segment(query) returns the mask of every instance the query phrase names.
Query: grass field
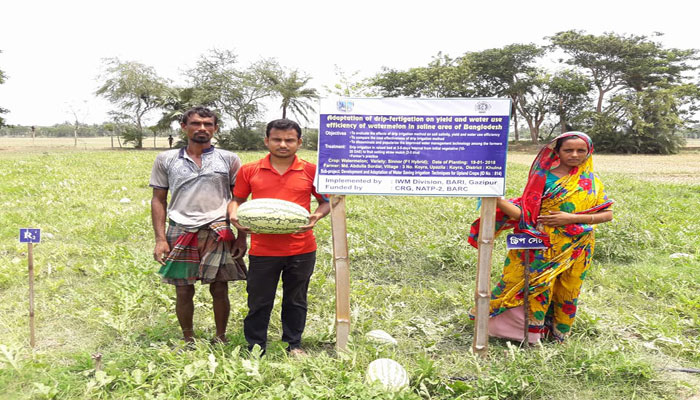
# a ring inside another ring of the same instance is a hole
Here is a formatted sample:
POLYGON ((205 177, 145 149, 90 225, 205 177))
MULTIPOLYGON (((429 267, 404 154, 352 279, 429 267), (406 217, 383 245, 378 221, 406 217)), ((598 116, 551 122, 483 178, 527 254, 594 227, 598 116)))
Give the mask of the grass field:
MULTIPOLYGON (((148 178, 156 150, 111 151, 70 148, 70 144, 62 148, 17 146, 5 139, 0 148, 0 306, 0 399, 61 398, 386 399, 691 399, 700 394, 700 376, 679 369, 700 369, 700 203, 699 154, 690 152, 674 156, 602 156, 595 160, 610 197, 616 200, 614 221, 599 227, 594 265, 584 286, 573 336, 563 345, 548 343, 528 351, 491 339, 487 359, 479 359, 470 353, 474 325, 466 314, 472 305, 477 252, 466 243, 470 223, 477 217, 474 199, 367 196, 348 196, 348 236, 351 260, 352 333, 349 353, 334 353, 334 291, 329 220, 323 220, 317 225, 318 261, 309 292, 310 310, 303 344, 312 356, 298 360, 288 360, 280 342, 279 303, 275 307, 270 328, 271 347, 264 358, 246 354, 241 324, 246 312, 244 283, 234 283, 230 289, 232 308, 229 330, 230 343, 224 346, 207 344, 214 333, 209 292, 196 287, 195 334, 202 339, 192 351, 181 352, 172 288, 160 283, 152 256, 153 236, 150 222, 148 178), (17 242, 21 227, 42 228, 43 242, 35 247, 37 346, 33 352, 28 345, 26 246, 17 242), (391 394, 365 382, 364 372, 369 362, 380 357, 391 357, 406 367, 411 377, 409 390, 391 394), (400 341, 396 347, 374 345, 363 336, 371 329, 383 329, 400 341), (101 353, 99 366, 93 359, 101 353)), ((507 186, 509 197, 521 192, 532 154, 509 154, 507 186)), ((503 240, 497 241, 492 277, 497 278, 505 251, 503 240)), ((244 162, 257 159, 264 153, 241 153, 244 162)), ((315 153, 302 152, 302 157, 314 161, 315 153)))

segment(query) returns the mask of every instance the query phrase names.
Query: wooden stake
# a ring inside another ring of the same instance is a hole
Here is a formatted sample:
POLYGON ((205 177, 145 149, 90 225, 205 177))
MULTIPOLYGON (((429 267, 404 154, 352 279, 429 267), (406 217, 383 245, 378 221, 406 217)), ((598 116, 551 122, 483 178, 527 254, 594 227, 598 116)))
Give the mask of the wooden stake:
POLYGON ((33 243, 29 242, 28 245, 28 259, 29 293, 29 316, 30 338, 30 344, 33 349, 35 346, 35 337, 34 314, 34 279, 33 256, 33 243))
POLYGON ((524 322, 524 339, 523 346, 528 347, 529 345, 529 297, 530 275, 529 271, 530 265, 530 254, 531 250, 525 248, 525 257, 523 277, 524 278, 523 293, 524 322))
POLYGON ((332 195, 330 199, 331 207, 331 223, 333 247, 333 260, 335 272, 336 292, 336 350, 342 351, 346 350, 350 331, 350 277, 348 251, 346 222, 345 199, 345 195, 332 195))
POLYGON ((475 325, 473 344, 472 350, 481 357, 486 357, 488 348, 488 333, 489 307, 491 291, 491 266, 495 228, 495 221, 496 201, 495 197, 482 198, 478 247, 478 267, 476 280, 475 301, 476 306, 475 325))

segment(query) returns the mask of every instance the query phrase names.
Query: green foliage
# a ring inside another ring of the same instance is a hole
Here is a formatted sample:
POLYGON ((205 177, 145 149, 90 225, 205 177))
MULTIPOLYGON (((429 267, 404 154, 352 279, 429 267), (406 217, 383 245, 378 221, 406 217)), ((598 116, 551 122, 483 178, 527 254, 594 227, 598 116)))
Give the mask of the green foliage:
POLYGON ((554 97, 551 111, 559 117, 558 123, 562 133, 569 130, 567 125, 576 121, 577 117, 584 112, 589 101, 589 93, 591 89, 591 82, 589 78, 582 74, 574 70, 569 69, 555 73, 549 84, 549 90, 554 97))
POLYGON ((311 102, 316 100, 320 97, 316 89, 306 87, 312 78, 304 74, 297 70, 291 70, 287 71, 280 69, 274 71, 270 71, 266 74, 267 80, 272 90, 277 97, 281 98, 281 106, 282 114, 281 118, 287 118, 287 110, 296 116, 303 118, 304 121, 308 122, 308 113, 313 111, 314 108, 311 102))
POLYGON ((313 128, 303 127, 302 130, 302 141, 303 139, 302 145, 304 149, 311 150, 318 150, 318 139, 319 131, 317 128, 313 128))
POLYGON ((439 52, 426 67, 411 68, 405 71, 383 67, 382 72, 370 79, 369 83, 379 95, 386 97, 471 97, 476 95, 473 85, 474 77, 469 65, 463 62, 462 58, 454 59, 439 52))
POLYGON ((141 148, 144 132, 143 118, 150 112, 158 108, 161 103, 161 98, 167 89, 167 82, 158 76, 153 68, 136 62, 123 62, 116 58, 103 59, 106 71, 100 79, 104 81, 95 93, 111 102, 119 108, 118 115, 137 128, 124 130, 130 134, 128 139, 134 142, 136 148, 141 148))
MULTIPOLYGON (((3 70, 0 69, 0 84, 1 84, 5 83, 6 79, 6 75, 3 70)), ((0 114, 4 114, 10 111, 1 107, 0 108, 0 114)), ((0 117, 0 128, 4 126, 5 122, 4 118, 0 117)), ((1 54, 3 52, 1 51, 0 51, 1 54)))
POLYGON ((280 68, 275 61, 263 59, 258 61, 243 69, 238 67, 236 54, 229 50, 221 50, 213 49, 204 57, 199 58, 195 67, 185 73, 192 83, 190 103, 207 106, 217 110, 222 113, 222 117, 231 117, 235 123, 235 127, 245 130, 251 127, 262 114, 263 110, 261 99, 270 96, 273 90, 268 83, 267 77, 280 68))
POLYGON ((371 91, 369 79, 358 79, 359 71, 355 71, 349 74, 345 72, 342 68, 337 65, 334 65, 335 73, 338 82, 331 87, 324 87, 329 94, 344 97, 361 97, 371 95, 371 91))
POLYGON ((652 91, 634 92, 613 98, 611 103, 616 106, 616 113, 593 113, 587 114, 588 120, 583 123, 589 125, 586 131, 590 133, 598 150, 611 153, 652 154, 677 154, 686 142, 680 130, 684 123, 677 111, 679 102, 676 88, 669 88, 652 91))
MULTIPOLYGON (((51 126, 35 126, 35 132, 36 137, 74 137, 74 125, 68 121, 63 123, 55 124, 51 126)), ((114 127, 112 123, 104 123, 102 124, 80 124, 80 128, 78 131, 78 137, 92 137, 109 136, 114 127)), ((16 125, 14 126, 7 126, 0 128, 0 136, 31 136, 31 126, 16 125)))
POLYGON ((216 135, 217 145, 223 148, 231 150, 260 150, 265 148, 264 146, 265 126, 257 123, 256 126, 252 128, 244 128, 238 127, 216 135))

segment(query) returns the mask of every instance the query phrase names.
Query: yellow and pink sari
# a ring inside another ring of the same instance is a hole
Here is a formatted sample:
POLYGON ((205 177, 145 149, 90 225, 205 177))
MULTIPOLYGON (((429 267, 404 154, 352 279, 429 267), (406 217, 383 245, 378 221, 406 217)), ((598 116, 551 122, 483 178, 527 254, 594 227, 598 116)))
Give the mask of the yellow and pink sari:
MULTIPOLYGON (((557 227, 545 226, 536 222, 538 215, 556 211, 579 214, 591 214, 609 208, 613 202, 607 198, 602 182, 593 174, 593 147, 591 139, 581 132, 568 132, 557 137, 539 152, 531 167, 527 184, 521 197, 508 200, 522 209, 520 221, 512 220, 500 210, 496 212, 496 234, 511 228, 516 232, 524 232, 544 240, 548 247, 544 250, 510 250, 505 260, 502 276, 492 291, 490 306, 490 317, 496 317, 508 310, 523 306, 524 282, 523 276, 525 255, 529 252, 530 267, 529 308, 529 333, 549 335, 562 342, 569 334, 576 315, 580 290, 589 268, 594 250, 594 226, 587 224, 574 224, 557 227), (587 141, 589 152, 585 161, 562 178, 555 178, 549 171, 560 163, 554 148, 556 140, 568 136, 576 136, 587 141)), ((469 241, 474 247, 478 246, 479 219, 472 226, 469 241)))

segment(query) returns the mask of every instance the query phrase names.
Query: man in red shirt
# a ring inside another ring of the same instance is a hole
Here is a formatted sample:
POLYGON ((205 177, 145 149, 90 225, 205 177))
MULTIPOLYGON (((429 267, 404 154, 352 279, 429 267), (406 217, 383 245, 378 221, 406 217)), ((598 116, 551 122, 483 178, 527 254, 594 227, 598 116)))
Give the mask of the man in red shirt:
POLYGON ((316 192, 314 185, 316 166, 295 156, 302 143, 300 126, 296 122, 286 119, 271 121, 267 126, 264 142, 269 151, 267 156, 257 161, 243 165, 238 175, 234 189, 234 197, 228 208, 230 222, 242 232, 252 233, 247 284, 249 313, 244 321, 244 334, 251 350, 256 343, 265 351, 267 340, 267 332, 271 311, 273 307, 277 285, 281 274, 283 287, 283 294, 281 315, 283 331, 282 340, 288 343, 288 350, 293 356, 305 354, 301 347, 301 337, 306 323, 308 285, 315 265, 316 243, 312 230, 317 221, 329 213, 330 207, 327 199, 316 192), (293 202, 310 211, 310 196, 315 196, 319 204, 315 211, 311 213, 309 223, 293 234, 258 234, 239 224, 237 217, 237 208, 252 194, 252 199, 263 198, 275 198, 293 202))

